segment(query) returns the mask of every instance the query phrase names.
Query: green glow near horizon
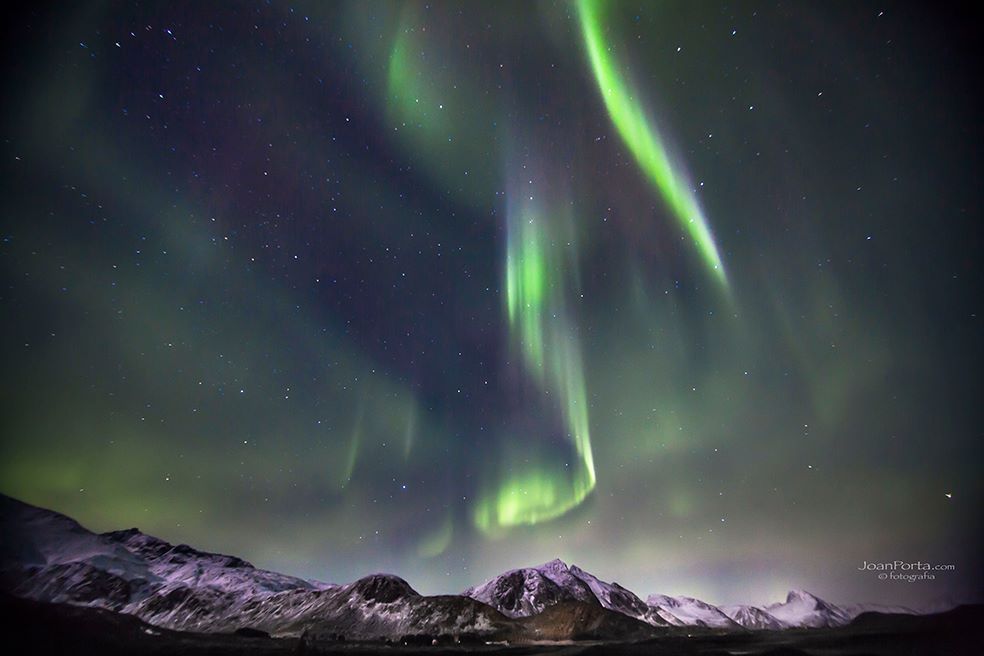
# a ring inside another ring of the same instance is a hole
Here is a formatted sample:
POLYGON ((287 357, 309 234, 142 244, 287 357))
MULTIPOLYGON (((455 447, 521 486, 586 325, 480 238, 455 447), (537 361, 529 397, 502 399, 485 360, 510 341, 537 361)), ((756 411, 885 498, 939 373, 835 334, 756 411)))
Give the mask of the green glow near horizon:
POLYGON ((684 177, 674 168, 659 132, 649 121, 631 86, 619 71, 619 63, 604 42, 601 0, 578 0, 577 6, 582 34, 594 76, 611 120, 643 171, 657 189, 683 229, 693 240, 704 262, 714 273, 719 282, 727 288, 728 283, 726 273, 712 233, 694 194, 684 177))
POLYGON ((535 524, 559 517, 581 504, 596 485, 580 345, 565 307, 565 297, 570 277, 567 270, 570 248, 558 232, 565 225, 562 217, 546 216, 530 205, 509 210, 505 271, 506 305, 511 338, 520 351, 525 371, 557 406, 547 408, 549 412, 560 412, 577 457, 570 466, 555 456, 530 457, 529 450, 536 452, 537 441, 526 443, 525 457, 512 458, 505 479, 479 500, 474 512, 475 525, 486 534, 495 535, 509 527, 535 524))

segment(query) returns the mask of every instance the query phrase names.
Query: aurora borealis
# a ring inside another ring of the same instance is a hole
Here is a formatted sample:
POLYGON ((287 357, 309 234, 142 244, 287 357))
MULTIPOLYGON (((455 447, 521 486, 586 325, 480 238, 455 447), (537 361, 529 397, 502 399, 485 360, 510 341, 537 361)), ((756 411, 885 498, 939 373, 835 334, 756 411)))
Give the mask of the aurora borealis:
POLYGON ((685 183, 679 170, 672 165, 663 140, 647 119, 644 110, 619 72, 619 64, 610 47, 606 45, 604 30, 604 10, 614 5, 598 0, 579 0, 577 5, 586 49, 596 80, 613 123, 645 173, 657 186, 672 212, 692 237, 706 261, 723 282, 726 278, 718 250, 706 221, 699 208, 689 184, 685 183))
POLYGON ((772 601, 799 587, 833 600, 914 604, 978 596, 981 567, 980 99, 972 28, 980 16, 893 4, 620 2, 103 3, 27 9, 5 20, 0 254, 3 382, 0 492, 69 514, 96 531, 135 526, 169 540, 241 556, 262 567, 339 583, 376 571, 396 572, 425 593, 456 592, 509 568, 563 558, 640 593, 688 594, 716 603, 772 601), (919 584, 885 583, 856 570, 863 560, 955 563, 956 571, 919 584))

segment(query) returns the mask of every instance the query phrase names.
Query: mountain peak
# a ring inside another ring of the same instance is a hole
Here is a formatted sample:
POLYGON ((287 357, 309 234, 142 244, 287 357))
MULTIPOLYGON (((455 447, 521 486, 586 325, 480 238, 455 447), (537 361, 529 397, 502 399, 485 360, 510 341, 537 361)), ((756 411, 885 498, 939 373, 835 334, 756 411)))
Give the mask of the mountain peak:
POLYGON ((365 600, 380 603, 390 603, 404 598, 421 596, 405 580, 397 576, 388 574, 373 574, 362 578, 351 584, 351 589, 365 600))
POLYGON ((850 621, 850 615, 842 609, 828 602, 805 590, 795 589, 788 592, 785 602, 771 604, 764 609, 788 626, 800 626, 814 628, 836 626, 840 626, 850 621))
POLYGON ((791 603, 799 601, 813 602, 814 603, 823 601, 819 597, 803 589, 794 589, 787 592, 786 603, 791 603))
POLYGON ((549 571, 554 572, 559 571, 566 572, 570 570, 569 566, 562 560, 558 558, 556 558, 535 568, 536 569, 542 571, 549 571))
POLYGON ((560 602, 575 601, 598 605, 598 601, 587 583, 572 573, 573 569, 558 558, 538 566, 510 570, 478 586, 464 590, 464 595, 487 604, 509 617, 524 617, 540 613, 546 608, 560 602))
POLYGON ((721 608, 722 612, 738 624, 747 629, 756 630, 779 630, 785 628, 784 624, 765 610, 751 605, 735 605, 721 608))

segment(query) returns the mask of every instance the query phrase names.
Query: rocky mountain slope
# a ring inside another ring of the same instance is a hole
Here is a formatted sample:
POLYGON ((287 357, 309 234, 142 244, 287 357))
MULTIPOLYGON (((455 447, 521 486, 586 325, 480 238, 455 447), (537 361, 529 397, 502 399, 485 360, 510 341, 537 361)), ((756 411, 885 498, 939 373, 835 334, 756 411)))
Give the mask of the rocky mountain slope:
POLYGON ((494 578, 481 585, 464 591, 462 595, 489 605, 509 617, 527 617, 541 612, 545 609, 558 603, 576 601, 595 605, 599 605, 598 601, 587 586, 581 581, 572 576, 561 561, 557 560, 537 567, 512 570, 494 578))
POLYGON ((493 578, 481 585, 466 590, 461 594, 487 604, 511 617, 527 617, 541 612, 549 607, 562 602, 576 601, 610 610, 654 626, 665 626, 676 623, 667 620, 630 591, 615 583, 608 583, 575 566, 569 566, 558 558, 540 566, 511 570, 493 578))

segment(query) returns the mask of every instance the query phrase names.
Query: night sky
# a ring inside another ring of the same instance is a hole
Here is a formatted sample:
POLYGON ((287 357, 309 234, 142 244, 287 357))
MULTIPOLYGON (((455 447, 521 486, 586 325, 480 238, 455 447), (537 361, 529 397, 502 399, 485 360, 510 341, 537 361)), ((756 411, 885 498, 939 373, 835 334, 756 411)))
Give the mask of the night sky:
POLYGON ((424 593, 457 592, 506 569, 561 558, 640 593, 690 594, 715 603, 775 601, 797 587, 836 601, 926 602, 974 597, 980 589, 982 539, 981 146, 979 10, 864 3, 579 2, 185 2, 37 5, 4 15, 0 160, 0 492, 69 514, 96 531, 135 526, 171 541, 242 556, 258 566, 339 583, 376 571, 396 572, 424 593), (858 566, 896 559, 955 565, 932 581, 884 582, 858 566))

